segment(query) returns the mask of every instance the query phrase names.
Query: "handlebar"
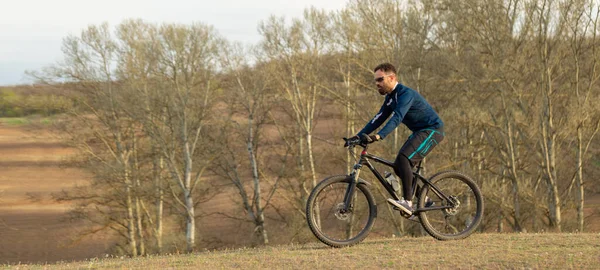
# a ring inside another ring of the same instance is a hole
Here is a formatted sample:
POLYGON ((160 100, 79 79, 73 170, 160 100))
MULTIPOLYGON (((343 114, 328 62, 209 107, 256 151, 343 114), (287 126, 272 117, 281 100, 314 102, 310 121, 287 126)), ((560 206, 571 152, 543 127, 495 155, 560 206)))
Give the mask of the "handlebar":
POLYGON ((368 148, 368 145, 361 142, 360 138, 345 138, 345 137, 343 138, 345 142, 344 147, 346 147, 350 150, 356 146, 357 145, 361 146, 366 149, 368 148))

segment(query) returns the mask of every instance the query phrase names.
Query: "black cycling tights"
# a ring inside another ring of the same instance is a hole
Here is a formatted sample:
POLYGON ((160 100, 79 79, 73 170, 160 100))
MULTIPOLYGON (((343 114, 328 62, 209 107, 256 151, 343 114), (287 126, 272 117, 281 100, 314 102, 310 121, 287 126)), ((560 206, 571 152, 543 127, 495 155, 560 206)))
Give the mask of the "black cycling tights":
POLYGON ((396 158, 394 165, 394 172, 402 179, 403 196, 405 200, 412 200, 413 190, 412 191, 413 185, 413 178, 412 167, 411 163, 406 156, 401 153, 399 153, 396 158))

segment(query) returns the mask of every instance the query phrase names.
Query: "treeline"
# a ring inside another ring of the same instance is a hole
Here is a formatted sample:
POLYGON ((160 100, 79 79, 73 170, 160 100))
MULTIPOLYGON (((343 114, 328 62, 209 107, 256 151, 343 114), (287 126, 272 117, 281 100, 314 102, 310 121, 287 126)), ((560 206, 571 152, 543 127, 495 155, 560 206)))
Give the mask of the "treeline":
MULTIPOLYGON (((372 68, 383 61, 398 66, 400 82, 424 94, 445 121, 447 138, 427 159, 427 172, 456 168, 476 178, 485 197, 486 211, 482 231, 582 231, 586 230, 585 193, 597 192, 600 144, 597 135, 600 125, 600 111, 595 103, 600 100, 599 7, 597 1, 571 0, 423 0, 419 1, 353 0, 341 11, 328 12, 307 8, 302 18, 269 17, 257 26, 263 40, 250 47, 228 41, 209 25, 152 24, 130 19, 111 29, 107 24, 90 26, 79 35, 63 39, 64 61, 35 74, 39 81, 77 91, 77 105, 70 113, 72 121, 61 123, 72 144, 82 150, 77 164, 94 173, 93 184, 57 195, 57 199, 79 202, 74 215, 95 223, 90 231, 111 230, 121 237, 119 251, 132 255, 171 251, 180 243, 185 243, 187 252, 204 246, 197 244, 199 223, 206 215, 217 214, 228 220, 247 220, 252 228, 232 233, 250 232, 245 243, 268 244, 276 234, 279 243, 311 239, 305 224, 304 205, 311 188, 326 175, 345 173, 353 160, 342 147, 341 137, 353 135, 376 113, 382 100, 373 83, 372 68), (235 196, 236 211, 214 212, 210 201, 226 189, 235 196)), ((406 223, 379 198, 380 213, 374 233, 389 235, 421 234, 418 224, 406 223)), ((373 146, 373 152, 392 159, 409 132, 401 126, 393 135, 373 146)))
POLYGON ((50 116, 67 112, 73 105, 70 100, 62 95, 53 93, 37 93, 35 94, 23 91, 18 86, 17 90, 10 87, 0 87, 0 117, 20 117, 33 115, 50 116))

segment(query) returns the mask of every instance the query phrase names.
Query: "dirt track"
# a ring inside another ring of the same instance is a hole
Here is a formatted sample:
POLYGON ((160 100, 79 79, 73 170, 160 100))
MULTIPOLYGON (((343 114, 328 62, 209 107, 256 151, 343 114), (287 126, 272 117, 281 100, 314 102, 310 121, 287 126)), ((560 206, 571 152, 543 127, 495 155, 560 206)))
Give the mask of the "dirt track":
POLYGON ((73 150, 59 143, 48 133, 38 130, 28 130, 21 126, 13 126, 0 123, 0 264, 24 262, 51 262, 61 260, 73 260, 91 257, 102 256, 109 243, 97 236, 84 239, 76 243, 72 243, 81 224, 69 222, 66 215, 69 205, 56 203, 51 200, 51 193, 76 185, 85 184, 87 175, 83 172, 75 168, 65 168, 60 166, 61 161, 73 154, 73 150))

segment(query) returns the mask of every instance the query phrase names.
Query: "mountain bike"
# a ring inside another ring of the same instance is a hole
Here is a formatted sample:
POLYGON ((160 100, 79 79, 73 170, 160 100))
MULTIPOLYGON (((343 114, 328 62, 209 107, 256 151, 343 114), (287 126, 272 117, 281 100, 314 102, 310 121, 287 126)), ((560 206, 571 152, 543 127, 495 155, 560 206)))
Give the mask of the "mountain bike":
MULTIPOLYGON (((373 226, 377 215, 377 205, 369 187, 373 185, 360 177, 361 169, 366 165, 394 200, 400 199, 392 186, 370 162, 373 161, 393 168, 393 162, 368 153, 368 144, 361 143, 359 138, 353 140, 345 138, 349 150, 356 161, 350 175, 337 175, 326 178, 316 185, 312 191, 307 201, 306 212, 308 224, 314 235, 322 242, 332 247, 341 247, 354 245, 359 243, 366 238, 373 226), (354 149, 357 145, 363 148, 357 160, 354 149)), ((419 221, 427 233, 438 240, 456 240, 465 238, 472 234, 479 226, 483 217, 484 205, 480 190, 476 183, 468 176, 458 171, 444 171, 435 174, 428 179, 420 174, 422 168, 420 161, 413 173, 414 177, 412 199, 417 198, 416 208, 412 217, 399 210, 403 217, 419 221)))

